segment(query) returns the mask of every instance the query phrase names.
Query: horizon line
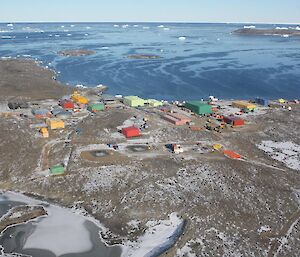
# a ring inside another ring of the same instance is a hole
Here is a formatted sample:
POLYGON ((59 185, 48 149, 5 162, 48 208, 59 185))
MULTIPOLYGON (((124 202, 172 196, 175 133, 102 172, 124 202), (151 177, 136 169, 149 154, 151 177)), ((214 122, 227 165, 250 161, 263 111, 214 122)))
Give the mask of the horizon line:
POLYGON ((244 21, 238 22, 218 21, 215 22, 211 21, 0 21, 0 24, 16 24, 21 23, 19 24, 26 23, 118 23, 130 23, 151 23, 156 24, 154 23, 171 24, 179 23, 184 24, 255 24, 260 25, 258 24, 265 25, 300 25, 300 22, 256 22, 251 22, 247 21, 243 22, 244 21))

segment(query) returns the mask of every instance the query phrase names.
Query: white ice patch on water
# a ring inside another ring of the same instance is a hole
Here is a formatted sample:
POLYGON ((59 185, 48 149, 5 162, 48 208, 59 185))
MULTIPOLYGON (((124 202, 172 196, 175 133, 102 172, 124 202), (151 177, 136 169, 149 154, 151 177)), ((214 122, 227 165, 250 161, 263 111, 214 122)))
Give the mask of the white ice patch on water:
POLYGON ((39 224, 32 234, 28 237, 24 245, 24 249, 33 249, 35 248, 48 250, 52 252, 57 256, 60 256, 65 254, 85 252, 91 250, 93 246, 90 240, 90 234, 84 226, 85 219, 82 217, 64 209, 55 206, 51 206, 51 207, 47 209, 49 215, 47 217, 40 220, 39 224))
MULTIPOLYGON (((84 225, 85 221, 89 220, 93 222, 92 218, 85 217, 72 210, 53 205, 50 205, 45 208, 48 214, 49 215, 38 220, 38 225, 31 235, 27 238, 23 248, 26 249, 34 248, 48 250, 52 252, 57 256, 60 256, 65 254, 86 252, 92 249, 92 243, 90 239, 90 233, 84 225)), ((6 192, 4 195, 11 201, 20 201, 30 205, 39 205, 46 202, 33 199, 21 194, 10 192, 6 192)), ((97 223, 98 226, 103 230, 102 226, 97 223)))
POLYGON ((143 236, 142 236, 135 242, 129 242, 124 246, 124 250, 122 253, 122 257, 136 257, 149 256, 148 254, 158 246, 163 244, 167 242, 177 229, 178 227, 183 221, 176 213, 171 213, 168 220, 153 221, 149 221, 145 224, 148 228, 143 236))
POLYGON ((292 142, 276 142, 269 140, 267 141, 263 141, 259 144, 256 146, 261 150, 262 150, 268 154, 272 159, 279 161, 283 163, 288 167, 292 169, 299 170, 300 172, 300 145, 298 145, 292 142))

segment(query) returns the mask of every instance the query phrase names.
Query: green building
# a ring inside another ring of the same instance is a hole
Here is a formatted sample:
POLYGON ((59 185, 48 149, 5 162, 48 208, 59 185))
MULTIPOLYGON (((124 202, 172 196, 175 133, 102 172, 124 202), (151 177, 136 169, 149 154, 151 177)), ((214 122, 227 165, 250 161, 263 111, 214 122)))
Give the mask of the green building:
POLYGON ((212 106, 206 103, 207 102, 199 101, 190 101, 185 104, 185 106, 186 108, 199 115, 211 114, 212 112, 212 106))
POLYGON ((140 98, 137 96, 128 96, 124 97, 124 104, 131 107, 140 107, 145 105, 146 101, 144 99, 140 98))
POLYGON ((65 168, 61 165, 54 165, 56 166, 52 166, 50 169, 50 173, 53 175, 60 175, 64 174, 65 170, 65 168))
POLYGON ((152 107, 158 107, 163 106, 163 102, 161 101, 160 101, 153 99, 148 99, 147 102, 148 105, 152 107))
POLYGON ((87 109, 92 112, 104 111, 105 109, 105 105, 102 103, 97 103, 93 104, 90 104, 87 109))

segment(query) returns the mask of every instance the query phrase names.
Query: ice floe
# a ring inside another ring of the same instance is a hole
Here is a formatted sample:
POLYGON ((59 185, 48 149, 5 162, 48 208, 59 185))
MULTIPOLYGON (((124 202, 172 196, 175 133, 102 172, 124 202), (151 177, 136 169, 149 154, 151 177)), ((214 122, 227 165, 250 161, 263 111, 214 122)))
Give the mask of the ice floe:
POLYGON ((16 37, 14 36, 1 36, 1 39, 14 39, 16 37))
POLYGON ((277 27, 274 29, 279 30, 288 30, 288 28, 286 27, 277 27))

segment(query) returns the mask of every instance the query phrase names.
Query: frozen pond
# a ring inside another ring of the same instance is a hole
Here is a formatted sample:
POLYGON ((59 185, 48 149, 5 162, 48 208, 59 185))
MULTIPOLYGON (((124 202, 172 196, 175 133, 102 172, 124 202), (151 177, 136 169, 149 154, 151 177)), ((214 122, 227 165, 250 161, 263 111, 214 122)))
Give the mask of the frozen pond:
POLYGON ((48 213, 48 217, 42 217, 30 222, 11 227, 4 231, 0 239, 0 244, 3 248, 5 253, 18 253, 35 257, 53 257, 60 256, 67 257, 71 256, 90 257, 116 257, 121 256, 122 249, 118 246, 108 247, 102 242, 99 234, 101 229, 92 220, 72 211, 72 210, 52 205, 17 194, 8 192, 0 195, 0 215, 2 216, 10 209, 15 206, 24 205, 43 205, 48 213))

